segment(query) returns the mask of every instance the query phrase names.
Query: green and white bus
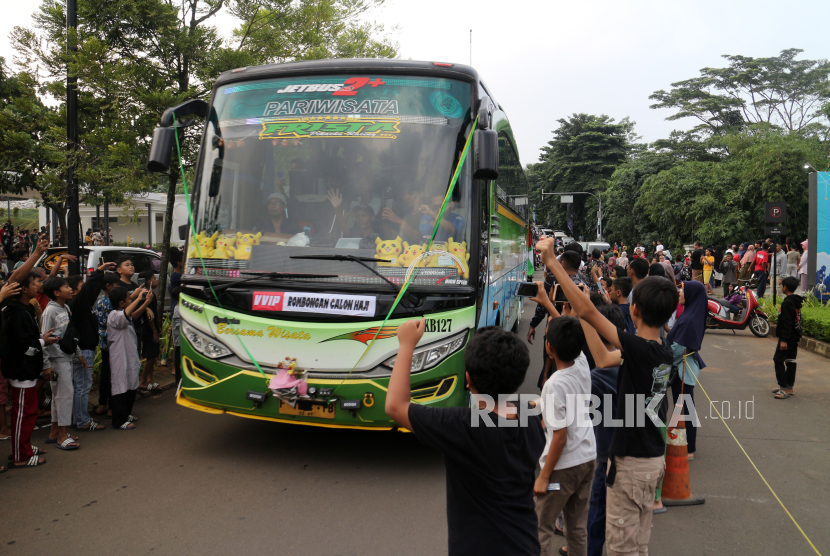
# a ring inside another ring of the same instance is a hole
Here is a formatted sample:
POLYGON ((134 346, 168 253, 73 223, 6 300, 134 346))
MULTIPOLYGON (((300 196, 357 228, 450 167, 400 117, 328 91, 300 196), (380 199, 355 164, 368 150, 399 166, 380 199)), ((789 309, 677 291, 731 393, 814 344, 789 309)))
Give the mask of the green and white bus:
POLYGON ((394 60, 325 60, 240 68, 220 75, 208 103, 196 100, 167 110, 154 136, 149 168, 166 169, 175 150, 175 128, 193 122, 192 115, 205 116, 205 125, 194 183, 190 185, 191 228, 181 231, 189 242, 180 298, 182 379, 176 402, 195 410, 271 421, 329 427, 387 430, 398 428, 384 412, 385 394, 398 347, 396 328, 407 319, 426 317, 428 326, 412 363, 412 400, 442 407, 468 405, 463 368, 464 349, 476 328, 493 325, 516 330, 523 300, 515 296, 516 284, 529 278, 527 184, 507 115, 473 68, 455 64, 394 60))

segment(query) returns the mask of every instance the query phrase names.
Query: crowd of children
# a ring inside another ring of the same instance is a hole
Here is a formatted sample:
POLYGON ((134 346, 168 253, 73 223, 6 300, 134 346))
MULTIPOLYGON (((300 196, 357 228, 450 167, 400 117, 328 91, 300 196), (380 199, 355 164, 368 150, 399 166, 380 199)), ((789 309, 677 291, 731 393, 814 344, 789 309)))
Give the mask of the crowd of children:
MULTIPOLYGON (((56 262, 49 278, 36 264, 48 247, 48 239, 37 243, 33 253, 10 276, 0 291, 1 322, 0 341, 0 402, 3 407, 0 436, 12 440, 12 454, 8 465, 0 466, 1 470, 37 467, 46 463, 45 450, 31 444, 31 434, 39 417, 50 416, 52 426, 46 442, 65 452, 81 448, 80 438, 70 432, 71 425, 78 431, 94 432, 106 430, 101 421, 111 417, 113 430, 133 430, 138 419, 131 412, 138 392, 149 393, 159 388, 153 381, 153 371, 160 344, 160 315, 152 290, 159 285, 151 269, 134 280, 134 266, 127 255, 112 263, 103 263, 84 280, 81 276, 59 277, 60 260, 56 262), (98 406, 88 407, 97 349, 101 354, 98 406), (12 402, 11 423, 7 423, 5 407, 10 396, 12 402), (52 394, 48 398, 44 391, 46 381, 52 394), (141 358, 146 360, 142 374, 141 358)), ((181 270, 181 254, 177 251, 171 257, 175 269, 181 270)), ((174 300, 178 298, 179 287, 172 291, 174 300)))
MULTIPOLYGON (((522 384, 529 362, 527 347, 517 336, 494 326, 483 329, 473 336, 465 354, 466 381, 474 400, 471 408, 434 408, 410 403, 409 370, 413 351, 424 331, 423 321, 409 321, 397 329, 400 346, 386 400, 386 411, 397 423, 413 432, 422 442, 443 452, 446 466, 449 554, 550 554, 552 535, 564 534, 568 544, 559 554, 600 556, 605 548, 608 555, 647 554, 654 513, 665 511, 659 501, 665 463, 668 387, 677 403, 676 411, 685 416, 690 461, 696 452, 694 388, 704 363, 699 354, 705 330, 707 298, 705 285, 697 281, 682 282, 679 289, 673 280, 648 275, 648 261, 636 258, 628 264, 627 275, 607 280, 601 269, 591 271, 595 279, 603 281, 605 295, 594 294, 578 272, 579 258, 563 252, 557 260, 552 239, 543 239, 536 246, 549 273, 547 282, 538 282, 538 309, 527 339, 532 345, 536 327, 547 317, 544 348, 547 361, 540 397, 536 400, 505 401, 522 384), (655 418, 632 423, 631 416, 642 413, 646 406, 655 410, 655 418), (568 303, 554 304, 552 292, 555 286, 562 289, 568 303), (592 411, 601 418, 590 422, 589 397, 592 411), (557 522, 564 515, 564 531, 557 522)), ((786 395, 795 379, 795 351, 800 334, 798 284, 792 277, 782 283, 785 294, 775 364, 780 393, 786 395)))

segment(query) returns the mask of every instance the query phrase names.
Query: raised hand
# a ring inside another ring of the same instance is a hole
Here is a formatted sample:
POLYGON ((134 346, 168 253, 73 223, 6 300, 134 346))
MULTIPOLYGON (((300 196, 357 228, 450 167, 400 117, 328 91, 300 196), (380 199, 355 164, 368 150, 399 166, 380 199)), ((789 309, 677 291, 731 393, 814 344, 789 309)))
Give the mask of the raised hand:
POLYGON ((415 319, 404 322, 398 329, 398 338, 401 346, 406 346, 413 349, 423 336, 425 329, 425 319, 421 318, 420 320, 415 319))
POLYGON ((327 190, 327 197, 329 201, 332 205, 334 209, 338 209, 342 203, 342 195, 338 188, 333 190, 327 190))
POLYGON ((0 302, 10 297, 16 296, 22 289, 19 283, 15 282, 7 282, 0 289, 0 302))

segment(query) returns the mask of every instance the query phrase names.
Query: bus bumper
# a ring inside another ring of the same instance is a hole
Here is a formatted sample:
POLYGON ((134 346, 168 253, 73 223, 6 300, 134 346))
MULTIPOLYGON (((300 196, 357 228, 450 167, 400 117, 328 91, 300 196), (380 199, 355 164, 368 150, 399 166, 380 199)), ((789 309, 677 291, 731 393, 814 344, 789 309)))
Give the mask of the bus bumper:
MULTIPOLYGON (((267 382, 272 376, 265 379, 259 373, 230 366, 206 358, 194 350, 183 337, 181 344, 182 386, 177 393, 176 402, 183 407, 211 414, 227 414, 245 418, 328 428, 388 431, 393 430, 405 431, 387 416, 384 409, 389 377, 366 379, 308 379, 309 386, 335 389, 333 403, 325 407, 321 404, 299 404, 295 408, 271 394, 258 406, 246 398, 248 391, 268 393, 267 382), (340 409, 340 400, 360 400, 360 408, 355 410, 340 409)), ((468 397, 463 378, 463 350, 450 356, 434 368, 412 375, 412 402, 437 407, 456 407, 466 405, 468 397)))

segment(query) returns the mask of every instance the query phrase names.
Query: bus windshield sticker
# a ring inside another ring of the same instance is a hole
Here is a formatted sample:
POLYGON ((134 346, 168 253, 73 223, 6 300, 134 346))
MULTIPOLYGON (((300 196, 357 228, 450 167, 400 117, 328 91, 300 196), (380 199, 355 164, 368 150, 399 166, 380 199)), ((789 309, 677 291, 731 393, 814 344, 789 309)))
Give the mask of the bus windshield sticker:
POLYGON ((449 94, 443 92, 435 91, 430 94, 430 102, 440 113, 450 118, 457 118, 461 117, 463 113, 461 103, 454 97, 449 94))
POLYGON ((399 126, 400 118, 370 118, 348 117, 319 117, 317 118, 285 118, 263 119, 262 124, 262 130, 259 135, 259 139, 289 138, 350 137, 384 139, 395 139, 400 132, 399 126))
POLYGON ((253 291, 252 310, 300 312, 339 315, 374 317, 375 313, 376 298, 373 296, 317 293, 271 292, 253 291))
POLYGON ((388 115, 399 115, 398 101, 391 99, 366 99, 358 101, 357 99, 324 99, 304 100, 296 100, 274 101, 268 102, 262 115, 266 116, 339 114, 388 115))
POLYGON ((293 93, 332 92, 332 96, 355 96, 360 88, 367 85, 374 88, 386 84, 382 79, 376 78, 373 80, 367 77, 352 77, 347 79, 341 84, 325 84, 315 83, 290 85, 277 91, 278 94, 293 93))
POLYGON ((377 334, 377 340, 392 338, 397 335, 398 326, 386 326, 382 327, 374 327, 367 329, 346 333, 321 341, 320 343, 337 340, 352 340, 367 344, 377 334))

